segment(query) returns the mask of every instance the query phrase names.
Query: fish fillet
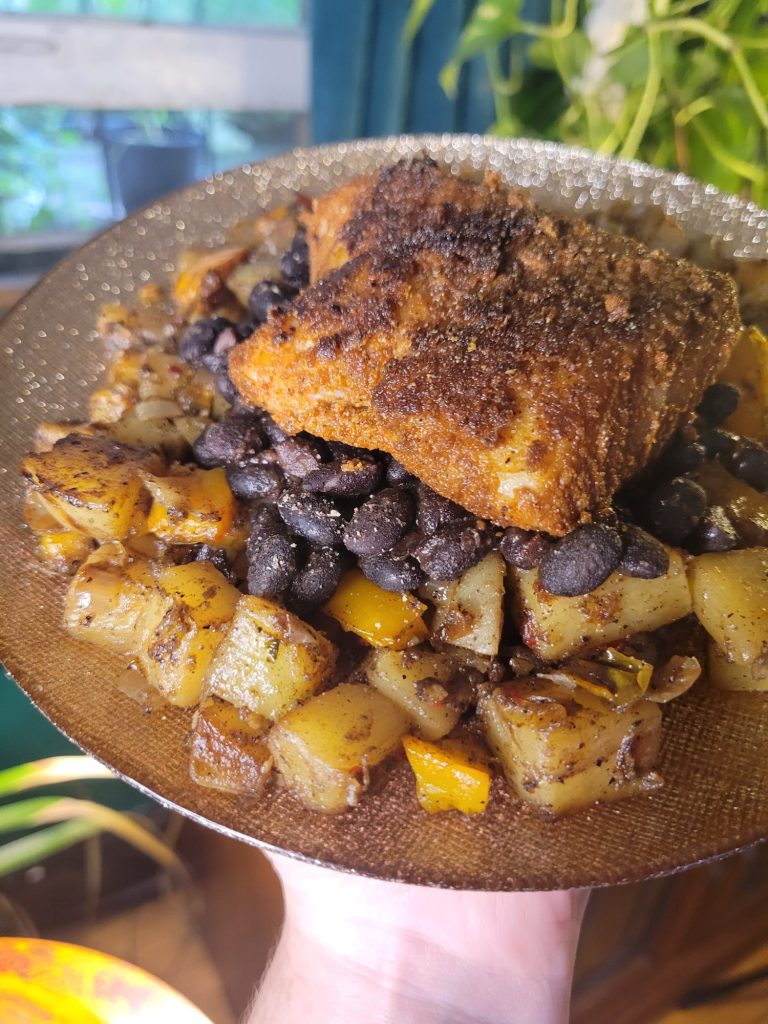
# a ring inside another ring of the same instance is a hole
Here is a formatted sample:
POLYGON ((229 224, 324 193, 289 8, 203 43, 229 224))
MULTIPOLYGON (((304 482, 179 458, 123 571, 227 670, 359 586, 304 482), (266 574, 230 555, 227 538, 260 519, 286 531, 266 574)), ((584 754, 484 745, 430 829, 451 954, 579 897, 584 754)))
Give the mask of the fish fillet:
POLYGON ((581 221, 558 219, 539 210, 524 192, 506 189, 490 174, 481 183, 449 174, 429 160, 411 160, 359 178, 318 199, 307 221, 313 283, 287 308, 279 310, 230 356, 230 372, 245 399, 269 411, 283 428, 389 452, 435 490, 496 523, 562 535, 606 507, 617 488, 645 466, 713 382, 735 344, 741 327, 733 279, 649 249, 631 239, 594 230, 581 221))

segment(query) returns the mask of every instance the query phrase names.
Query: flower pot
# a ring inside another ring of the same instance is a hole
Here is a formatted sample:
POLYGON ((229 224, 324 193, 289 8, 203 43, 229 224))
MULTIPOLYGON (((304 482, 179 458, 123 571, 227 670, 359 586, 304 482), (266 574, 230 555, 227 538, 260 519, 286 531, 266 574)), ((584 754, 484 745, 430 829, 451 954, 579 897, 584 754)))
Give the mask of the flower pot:
POLYGON ((104 145, 107 175, 115 213, 128 213, 151 202, 159 196, 196 180, 205 173, 206 146, 204 136, 194 130, 162 128, 151 134, 134 127, 129 127, 104 134, 104 145))

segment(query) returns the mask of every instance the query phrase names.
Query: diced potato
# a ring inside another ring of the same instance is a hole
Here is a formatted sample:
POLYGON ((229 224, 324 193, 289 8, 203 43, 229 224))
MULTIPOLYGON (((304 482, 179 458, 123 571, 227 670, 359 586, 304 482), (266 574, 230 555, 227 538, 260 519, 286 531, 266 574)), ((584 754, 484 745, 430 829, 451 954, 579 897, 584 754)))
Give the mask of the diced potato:
POLYGON ((681 552, 668 548, 670 561, 669 570, 665 576, 650 580, 635 578, 616 573, 590 594, 577 597, 562 597, 550 595, 538 583, 538 570, 521 570, 510 568, 509 575, 513 597, 513 615, 526 644, 545 659, 558 660, 571 653, 613 643, 624 637, 652 630, 683 617, 691 612, 691 599, 681 552))
POLYGON ((412 736, 407 736, 402 740, 407 759, 416 777, 418 802, 430 814, 454 809, 466 814, 479 814, 486 809, 490 795, 491 774, 488 767, 468 745, 456 740, 447 740, 440 743, 430 743, 412 736))
POLYGON ((457 673, 456 663, 450 656, 434 651, 428 647, 416 647, 401 651, 379 649, 371 652, 362 668, 369 683, 403 709, 422 735, 430 740, 436 740, 448 734, 456 725, 461 715, 462 705, 453 698, 449 684, 457 673))
POLYGON ((50 452, 29 454, 22 463, 22 470, 34 487, 44 493, 48 508, 66 528, 78 531, 99 541, 122 539, 128 534, 134 514, 145 498, 141 473, 162 473, 164 463, 157 454, 119 444, 109 438, 69 435, 56 443, 50 452))
POLYGON ((260 715, 244 713, 230 704, 214 696, 203 699, 196 714, 191 735, 190 778, 197 784, 216 789, 253 796, 261 794, 272 770, 272 756, 265 742, 269 722, 260 715))
POLYGON ((145 643, 138 656, 139 664, 149 683, 169 702, 180 707, 192 707, 200 700, 203 680, 215 653, 225 635, 222 627, 201 627, 197 625, 191 612, 184 604, 169 599, 172 604, 155 628, 146 636, 145 643))
POLYGON ((310 697, 329 681, 335 667, 336 649, 324 635, 275 603, 253 596, 241 596, 227 636, 218 652, 206 681, 206 691, 224 699, 239 707, 275 720, 285 713, 298 702, 310 697))
POLYGON ((653 770, 658 755, 661 736, 661 714, 658 705, 644 701, 619 710, 584 690, 568 689, 535 676, 505 684, 481 702, 481 712, 490 745, 498 755, 509 783, 520 798, 551 815, 558 815, 589 805, 598 800, 613 800, 657 788, 662 782, 653 770))
POLYGON ((35 452, 49 452, 57 442, 72 434, 94 436, 100 432, 97 427, 87 423, 77 422, 42 422, 37 425, 35 432, 34 445, 35 452))
POLYGON ((62 525, 60 518, 54 513, 46 495, 37 490, 29 488, 24 498, 23 517, 28 526, 36 533, 61 531, 62 525))
MULTIPOLYGON (((177 425, 179 417, 175 418, 160 416, 149 418, 144 418, 138 405, 130 409, 117 421, 108 425, 105 429, 109 436, 118 442, 137 446, 162 452, 170 460, 179 460, 188 452, 189 446, 186 438, 177 425)), ((177 406, 176 414, 181 413, 177 406)))
POLYGON ((755 546, 768 545, 768 493, 761 493, 751 487, 731 474, 717 461, 707 461, 697 473, 697 479, 707 493, 710 503, 723 506, 745 542, 755 546))
POLYGON ((755 327, 748 327, 743 330, 740 339, 719 379, 734 384, 741 389, 741 397, 738 407, 724 424, 728 429, 759 441, 764 441, 768 436, 768 339, 755 327))
POLYGON ((246 261, 239 264, 226 278, 226 286, 244 307, 248 309, 248 301, 255 285, 261 281, 279 279, 281 275, 280 266, 280 256, 258 252, 246 261))
POLYGON ((229 622, 233 617, 241 594, 210 561, 195 561, 184 564, 170 566, 162 570, 158 577, 158 587, 176 601, 184 604, 198 627, 220 626, 229 622))
POLYGON ((95 424, 109 424, 117 422, 131 407, 135 399, 130 389, 122 384, 111 387, 99 389, 91 393, 89 397, 89 417, 95 424))
POLYGON ((40 535, 38 545, 38 554, 42 561, 56 571, 63 572, 70 571, 87 558, 91 550, 93 542, 88 538, 81 534, 70 531, 57 530, 44 532, 40 535))
POLYGON ((728 690, 763 692, 768 691, 768 665, 757 662, 749 666, 739 662, 730 661, 724 650, 714 641, 710 640, 707 653, 707 675, 712 685, 719 689, 728 690))
POLYGON ((71 582, 65 599, 64 612, 64 626, 77 638, 127 655, 137 653, 141 648, 148 633, 172 606, 171 599, 159 591, 155 584, 153 566, 144 559, 132 558, 120 543, 112 542, 99 547, 82 565, 71 582))
POLYGON ((197 249, 191 248, 182 252, 179 262, 179 271, 173 290, 174 299, 182 311, 192 308, 204 307, 206 298, 219 286, 232 271, 247 256, 247 250, 239 246, 224 246, 219 248, 197 249))
POLYGON ((169 477, 145 476, 145 482, 153 501, 147 520, 148 529, 169 543, 220 543, 232 527, 238 514, 238 505, 229 487, 224 468, 210 470, 194 469, 183 475, 169 477))
POLYGON ((703 626, 731 660, 741 665, 749 665, 768 660, 768 547, 703 554, 693 559, 688 567, 694 611, 703 626))
POLYGON ((324 611, 339 622, 343 629, 356 634, 375 647, 387 647, 400 650, 427 638, 428 631, 422 617, 427 607, 410 593, 394 593, 384 590, 365 577, 360 570, 354 569, 346 573, 335 593, 324 607, 324 611))
POLYGON ((482 655, 496 656, 500 643, 503 618, 505 586, 504 582, 505 572, 504 561, 498 551, 493 551, 456 581, 430 583, 423 590, 423 595, 435 605, 435 613, 432 622, 432 636, 441 642, 463 647, 482 655))
POLYGON ((277 768, 288 788, 308 810, 339 812, 356 805, 367 786, 369 770, 397 750, 409 724, 404 712, 380 693, 368 686, 344 683, 311 699, 290 712, 273 727, 267 741, 277 768))
POLYGON ((182 388, 190 381, 193 371, 177 354, 162 351, 155 347, 150 347, 146 351, 138 378, 137 395, 139 401, 156 400, 174 400, 182 388))
POLYGON ((742 317, 745 323, 755 323, 764 331, 768 331, 768 259, 753 260, 741 259, 735 259, 730 269, 735 278, 739 289, 742 317))
POLYGON ((169 338, 169 310, 158 303, 150 305, 142 304, 129 309, 121 304, 107 303, 100 308, 97 324, 97 331, 104 342, 107 350, 119 352, 137 346, 162 344, 169 338))

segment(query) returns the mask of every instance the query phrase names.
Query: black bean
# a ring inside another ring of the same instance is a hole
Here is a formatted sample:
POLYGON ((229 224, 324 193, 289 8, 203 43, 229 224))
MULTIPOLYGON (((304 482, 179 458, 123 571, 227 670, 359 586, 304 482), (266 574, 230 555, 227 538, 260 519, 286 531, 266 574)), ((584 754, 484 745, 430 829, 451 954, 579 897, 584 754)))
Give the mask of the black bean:
POLYGON ((383 470, 380 463, 369 458, 363 459, 354 458, 335 460, 325 465, 319 466, 306 475, 302 483, 303 489, 310 492, 321 493, 340 498, 354 498, 367 496, 378 487, 383 475, 383 470))
POLYGON ((339 510, 326 498, 299 491, 289 490, 282 493, 277 503, 277 509, 283 521, 295 532, 313 544, 323 546, 333 546, 341 543, 344 524, 344 520, 339 510))
POLYGON ((248 573, 247 580, 248 592, 257 596, 275 596, 287 591, 298 569, 298 555, 296 542, 291 540, 286 527, 278 515, 273 506, 261 506, 253 516, 247 547, 248 573))
POLYGON ((224 330, 232 326, 230 321, 223 317, 206 317, 196 321, 186 328, 182 334, 178 346, 178 352, 181 359, 191 365, 196 366, 202 365, 202 357, 211 351, 218 336, 224 330))
POLYGON ((278 465, 254 461, 230 465, 227 468, 227 478, 230 488, 235 496, 244 500, 257 500, 276 501, 282 490, 284 483, 283 473, 278 465))
POLYGON ((289 438, 274 444, 274 452, 281 467, 287 475, 301 479, 321 464, 326 453, 324 444, 319 439, 298 436, 289 438))
POLYGON ((544 534, 512 527, 506 529, 499 544, 499 550, 506 562, 520 569, 528 570, 538 567, 542 559, 551 547, 552 543, 544 534))
POLYGON ((756 442, 744 438, 734 450, 724 458, 724 463, 727 469, 736 477, 760 492, 768 491, 768 450, 756 442))
POLYGON ((710 506, 705 512, 695 529, 692 539, 692 546, 697 553, 716 552, 731 550, 739 546, 739 536, 725 509, 721 506, 710 506))
POLYGON ((327 446, 331 453, 334 459, 342 460, 345 459, 370 459, 375 460, 375 455, 368 449, 336 441, 327 441, 327 446))
POLYGON ((689 443, 676 443, 667 447, 660 457, 658 464, 658 471, 665 476, 675 477, 692 471, 699 467, 706 457, 706 448, 701 441, 689 443))
POLYGON ((205 561, 211 562, 230 582, 234 582, 234 576, 231 569, 228 558, 224 549, 214 547, 208 544, 199 544, 191 547, 184 559, 184 562, 205 561))
POLYGON ((423 483, 419 483, 418 490, 418 502, 417 523, 421 531, 428 536, 432 535, 443 526, 456 521, 470 518, 471 514, 459 505, 452 501, 442 496, 423 483))
POLYGON ((669 568, 669 558, 667 550, 661 542, 637 526, 628 526, 624 529, 622 538, 624 547, 619 568, 623 573, 629 576, 644 579, 654 579, 665 575, 669 568))
POLYGON ((311 549, 304 567, 298 571, 291 585, 290 596, 301 606, 316 606, 330 599, 337 588, 341 579, 344 566, 342 552, 332 547, 317 547, 311 549))
POLYGON ((237 324, 234 329, 239 340, 244 340, 250 337, 258 327, 259 323, 253 320, 249 320, 237 324))
POLYGON ((196 461, 202 466, 210 468, 240 461, 262 448, 263 442, 258 419, 249 413, 241 412, 229 416, 219 422, 212 423, 198 436, 193 445, 193 454, 196 461))
POLYGON ((416 558, 428 578, 435 580, 450 580, 458 578, 480 561, 490 548, 493 541, 493 534, 480 520, 461 520, 446 524, 430 537, 425 538, 416 550, 416 558))
POLYGON ((262 431, 272 445, 276 445, 283 441, 288 439, 289 435, 276 423, 269 413, 262 411, 260 415, 262 431))
POLYGON ((236 403, 239 397, 239 392, 226 371, 216 375, 215 382, 217 389, 224 399, 232 404, 236 403))
POLYGON ((381 555, 390 550, 404 535, 413 521, 414 509, 412 499, 406 490, 394 488, 386 488, 376 493, 356 509, 344 530, 344 543, 347 549, 358 555, 369 557, 381 555))
POLYGON ((268 318, 271 311, 277 307, 288 305, 296 295, 296 289, 283 282, 264 280, 255 285, 248 299, 248 308, 257 323, 264 323, 268 318))
POLYGON ((201 362, 205 369, 206 369, 215 376, 222 374, 226 375, 228 371, 228 366, 229 358, 228 353, 216 353, 212 351, 202 356, 201 362))
POLYGON ((728 431, 715 427, 704 427, 700 432, 700 441, 704 446, 709 457, 726 456, 735 449, 739 441, 738 436, 728 431))
POLYGON ((305 229, 299 228, 295 234, 290 247, 281 258, 281 272, 288 283, 299 290, 309 284, 309 256, 305 229))
POLYGON ((550 593, 557 596, 576 596, 590 593, 603 583, 619 566, 622 553, 622 543, 618 531, 610 527, 597 524, 589 524, 579 527, 556 542, 544 556, 539 567, 539 583, 550 593))
POLYGON ((397 460, 391 459, 386 470, 386 480, 389 485, 394 486, 416 486, 418 482, 417 477, 412 474, 397 460))
POLYGON ((713 425, 720 424, 730 416, 737 408, 741 395, 740 389, 734 384, 723 382, 718 382, 707 388, 697 410, 699 415, 713 425))
POLYGON ((647 508, 648 522, 654 534, 670 544, 681 544, 696 526, 707 506, 707 495, 700 485, 685 477, 678 477, 656 489, 650 497, 647 508))
POLYGON ((396 558, 388 554, 381 556, 377 556, 359 559, 359 567, 366 577, 383 589, 392 592, 403 592, 416 590, 425 580, 427 576, 413 557, 396 558))

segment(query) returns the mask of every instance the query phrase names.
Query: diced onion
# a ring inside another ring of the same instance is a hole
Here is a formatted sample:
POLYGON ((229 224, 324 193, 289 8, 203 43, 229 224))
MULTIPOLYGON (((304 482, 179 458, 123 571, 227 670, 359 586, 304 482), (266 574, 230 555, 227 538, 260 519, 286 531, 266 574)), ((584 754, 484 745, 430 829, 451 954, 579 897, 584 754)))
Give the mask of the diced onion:
POLYGON ((142 421, 158 419, 169 419, 183 415, 183 411, 177 402, 167 399, 148 399, 138 403, 134 406, 133 411, 136 419, 142 421))

